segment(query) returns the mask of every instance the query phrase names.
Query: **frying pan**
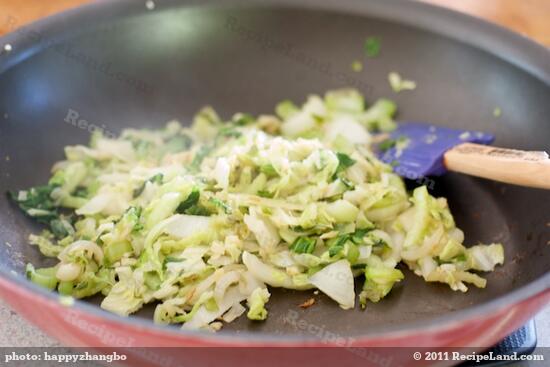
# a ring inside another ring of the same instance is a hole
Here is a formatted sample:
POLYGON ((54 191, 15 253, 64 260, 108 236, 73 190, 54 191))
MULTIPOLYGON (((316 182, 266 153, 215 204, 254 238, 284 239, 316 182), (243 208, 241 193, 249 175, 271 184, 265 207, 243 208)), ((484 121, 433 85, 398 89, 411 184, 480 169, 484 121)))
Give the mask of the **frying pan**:
MULTIPOLYGON (((405 1, 361 0, 317 1, 310 0, 278 1, 157 1, 147 8, 142 1, 123 0, 97 3, 49 18, 13 32, 0 41, 13 47, 0 55, 0 192, 25 188, 45 182, 52 164, 63 157, 63 146, 89 141, 91 131, 99 127, 115 135, 124 127, 157 127, 174 118, 186 123, 203 104, 211 104, 225 117, 240 110, 256 114, 270 112, 278 101, 288 98, 300 102, 309 94, 352 85, 362 91, 369 102, 386 95, 398 101, 400 119, 426 122, 466 129, 479 129, 496 134, 498 146, 548 151, 550 134, 550 51, 520 36, 477 19, 421 3, 405 1), (382 38, 382 50, 378 57, 364 60, 364 72, 354 73, 349 66, 356 59, 364 59, 362 45, 368 35, 382 38), (419 87, 413 92, 393 94, 385 78, 392 70, 416 81, 419 87), (78 124, 67 122, 69 114, 78 114, 78 124), (492 115, 496 106, 504 112, 498 119, 492 115)), ((525 322, 550 301, 550 192, 507 185, 449 173, 435 182, 433 194, 446 196, 459 226, 465 231, 467 243, 502 242, 505 248, 506 264, 487 276, 487 289, 472 289, 467 293, 453 292, 443 285, 428 284, 407 270, 404 282, 382 301, 363 310, 341 311, 336 304, 320 294, 315 305, 304 311, 296 306, 312 296, 308 293, 274 289, 266 322, 258 323, 242 318, 214 334, 152 324, 150 308, 125 319, 100 310, 97 299, 78 301, 69 309, 58 302, 57 296, 33 285, 24 278, 24 264, 51 265, 27 241, 27 235, 40 229, 2 195, 0 201, 0 296, 18 312, 67 345, 94 346, 317 346, 338 344, 327 333, 344 338, 350 346, 490 346, 525 322), (312 332, 312 325, 326 332, 312 332)), ((6 17, 16 28, 16 15, 6 17)))

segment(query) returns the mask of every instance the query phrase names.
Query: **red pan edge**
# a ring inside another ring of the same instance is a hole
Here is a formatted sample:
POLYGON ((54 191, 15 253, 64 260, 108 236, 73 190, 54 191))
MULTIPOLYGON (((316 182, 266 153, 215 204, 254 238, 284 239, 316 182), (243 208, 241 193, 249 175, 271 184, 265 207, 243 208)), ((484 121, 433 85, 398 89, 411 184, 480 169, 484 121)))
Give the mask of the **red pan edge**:
MULTIPOLYGON (((230 337, 219 335, 215 337, 210 333, 180 331, 175 328, 160 327, 147 322, 138 322, 134 319, 118 317, 101 310, 86 310, 95 308, 77 300, 73 306, 66 306, 60 303, 52 292, 50 297, 38 293, 48 293, 44 291, 35 292, 31 287, 22 287, 0 276, 0 297, 23 317, 66 345, 80 347, 211 347, 319 347, 342 346, 340 344, 310 339, 293 340, 291 339, 259 337, 249 333, 230 337)), ((491 309, 488 317, 483 313, 474 313, 463 319, 454 317, 452 322, 423 328, 412 328, 408 330, 392 332, 382 335, 359 337, 345 345, 350 347, 490 347, 521 326, 550 302, 550 289, 511 305, 504 301, 502 306, 498 308, 498 299, 485 305, 491 309)))

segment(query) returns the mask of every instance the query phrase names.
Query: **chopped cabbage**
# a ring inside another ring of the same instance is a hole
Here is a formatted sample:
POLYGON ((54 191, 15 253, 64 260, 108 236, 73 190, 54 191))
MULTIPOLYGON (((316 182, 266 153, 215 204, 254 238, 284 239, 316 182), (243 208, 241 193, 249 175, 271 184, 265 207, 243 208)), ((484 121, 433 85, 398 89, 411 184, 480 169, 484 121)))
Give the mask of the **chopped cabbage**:
POLYGON ((250 320, 266 320, 270 286, 299 290, 318 289, 347 310, 356 307, 355 276, 366 276, 359 299, 362 308, 369 302, 380 302, 404 277, 402 267, 407 267, 427 282, 445 282, 452 290, 467 291, 467 286, 486 287, 486 281, 477 273, 492 271, 505 260, 502 244, 464 246, 464 233, 457 227, 445 199, 432 197, 424 185, 409 193, 402 179, 392 172, 391 167, 378 160, 371 148, 371 133, 393 130, 396 104, 382 98, 367 108, 363 96, 356 89, 329 91, 323 96, 310 96, 302 107, 286 100, 275 107, 278 116, 237 114, 225 123, 210 106, 197 113, 189 128, 174 121, 157 130, 126 129, 116 140, 94 133, 90 146, 66 147, 66 159, 56 164, 48 184, 9 195, 28 216, 49 227, 39 235, 30 235, 30 241, 46 256, 60 260, 54 267, 37 269, 28 263, 27 276, 33 282, 68 297, 80 298, 103 294, 102 308, 126 317, 148 304, 156 304, 154 321, 163 324, 176 323, 187 329, 219 330, 221 320, 229 323, 245 313, 250 320))
POLYGON ((265 308, 265 305, 268 301, 270 297, 270 294, 266 288, 256 288, 249 297, 247 301, 249 308, 247 315, 248 318, 252 320, 264 320, 267 318, 268 312, 265 308))

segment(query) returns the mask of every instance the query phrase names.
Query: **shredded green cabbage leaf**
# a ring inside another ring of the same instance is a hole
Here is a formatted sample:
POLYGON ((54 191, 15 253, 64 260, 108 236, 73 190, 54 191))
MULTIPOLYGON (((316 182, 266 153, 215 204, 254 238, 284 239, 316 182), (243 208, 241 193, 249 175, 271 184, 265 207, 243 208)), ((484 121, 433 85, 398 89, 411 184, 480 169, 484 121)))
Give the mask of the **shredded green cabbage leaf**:
POLYGON ((362 308, 382 300, 403 280, 406 267, 428 282, 447 283, 451 289, 466 292, 469 286, 486 287, 486 281, 478 272, 489 272, 505 261, 502 244, 464 246, 464 233, 457 227, 445 199, 433 197, 424 185, 408 192, 402 179, 372 153, 372 133, 392 130, 396 104, 384 98, 368 106, 359 91, 348 89, 310 96, 301 107, 287 100, 276 106, 276 115, 253 116, 241 113, 224 122, 210 106, 198 112, 189 128, 174 120, 159 130, 126 129, 115 139, 94 133, 89 146, 78 145, 65 147, 65 160, 55 164, 49 184, 10 194, 24 212, 48 227, 40 235, 31 235, 30 240, 46 256, 59 259, 54 268, 36 269, 29 263, 26 272, 31 281, 65 295, 80 298, 103 294, 102 308, 127 317, 149 303, 156 304, 154 321, 162 324, 179 323, 186 329, 219 329, 221 320, 228 323, 244 314, 251 320, 267 319, 271 286, 300 290, 318 289, 347 310, 355 307, 357 297, 362 308), (364 282, 360 295, 355 295, 355 280, 364 282))

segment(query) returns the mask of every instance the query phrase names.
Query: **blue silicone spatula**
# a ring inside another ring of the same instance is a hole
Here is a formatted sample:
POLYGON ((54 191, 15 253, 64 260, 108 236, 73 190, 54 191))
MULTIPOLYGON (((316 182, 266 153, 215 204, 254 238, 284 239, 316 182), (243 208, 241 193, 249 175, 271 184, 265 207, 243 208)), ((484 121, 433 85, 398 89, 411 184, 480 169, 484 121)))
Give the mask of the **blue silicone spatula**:
POLYGON ((550 160, 547 153, 542 151, 526 151, 489 146, 494 140, 494 135, 482 132, 460 130, 414 122, 398 123, 398 128, 390 134, 388 138, 379 144, 379 156, 383 161, 392 165, 396 173, 406 178, 413 179, 431 176, 439 176, 448 171, 452 171, 502 182, 524 186, 550 189, 550 160))

